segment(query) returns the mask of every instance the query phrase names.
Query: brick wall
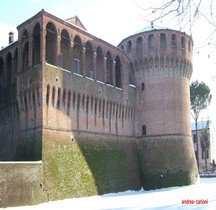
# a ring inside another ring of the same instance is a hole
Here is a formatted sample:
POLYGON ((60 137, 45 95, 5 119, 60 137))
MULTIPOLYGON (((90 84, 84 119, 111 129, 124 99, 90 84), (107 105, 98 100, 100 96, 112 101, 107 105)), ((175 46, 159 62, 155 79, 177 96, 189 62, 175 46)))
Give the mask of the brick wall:
POLYGON ((1 187, 0 196, 0 207, 31 205, 37 204, 48 200, 46 193, 44 193, 42 183, 43 176, 42 167, 42 162, 0 162, 0 169, 1 173, 0 182, 1 187))
POLYGON ((153 189, 174 186, 179 186, 186 185, 195 184, 199 175, 197 169, 191 138, 190 136, 178 135, 156 135, 154 136, 148 136, 141 138, 139 138, 138 143, 139 157, 141 169, 142 185, 144 189, 153 189))
POLYGON ((70 130, 70 129, 82 131, 89 131, 102 133, 106 133, 131 136, 135 135, 135 123, 137 115, 136 102, 135 97, 136 89, 128 86, 127 90, 122 89, 84 77, 47 64, 44 69, 43 98, 43 111, 44 113, 43 118, 44 126, 50 128, 63 129, 70 130))

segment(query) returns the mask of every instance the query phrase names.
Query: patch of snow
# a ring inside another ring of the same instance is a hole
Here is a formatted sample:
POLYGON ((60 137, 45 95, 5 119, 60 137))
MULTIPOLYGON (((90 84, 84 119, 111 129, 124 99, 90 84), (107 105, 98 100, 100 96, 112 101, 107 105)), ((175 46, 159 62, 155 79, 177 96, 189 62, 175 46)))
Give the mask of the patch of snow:
POLYGON ((210 210, 216 208, 216 195, 215 191, 216 187, 216 178, 201 178, 201 183, 193 185, 180 187, 173 187, 146 191, 142 189, 139 191, 128 191, 117 193, 113 193, 107 194, 100 196, 95 196, 80 198, 67 199, 60 201, 54 201, 33 206, 15 207, 11 208, 7 208, 4 210, 30 210, 53 209, 65 209, 63 210, 76 209, 106 210, 110 209, 115 210, 115 209, 122 210, 129 210, 154 209, 158 210, 165 209, 206 209, 210 210))

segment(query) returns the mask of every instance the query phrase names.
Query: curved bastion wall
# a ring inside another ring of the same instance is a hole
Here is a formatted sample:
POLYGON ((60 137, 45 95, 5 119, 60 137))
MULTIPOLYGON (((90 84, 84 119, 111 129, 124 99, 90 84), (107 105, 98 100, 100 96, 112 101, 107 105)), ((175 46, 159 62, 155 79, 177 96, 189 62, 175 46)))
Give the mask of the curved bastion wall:
POLYGON ((194 183, 198 175, 193 146, 191 138, 190 107, 190 101, 189 82, 192 72, 192 58, 193 42, 191 37, 186 34, 181 32, 159 27, 153 25, 146 28, 140 32, 124 39, 119 45, 130 59, 133 65, 133 69, 136 82, 137 92, 137 103, 138 115, 137 124, 138 148, 142 151, 140 159, 142 167, 142 183, 145 189, 151 189, 157 186, 170 186, 182 183, 194 183))

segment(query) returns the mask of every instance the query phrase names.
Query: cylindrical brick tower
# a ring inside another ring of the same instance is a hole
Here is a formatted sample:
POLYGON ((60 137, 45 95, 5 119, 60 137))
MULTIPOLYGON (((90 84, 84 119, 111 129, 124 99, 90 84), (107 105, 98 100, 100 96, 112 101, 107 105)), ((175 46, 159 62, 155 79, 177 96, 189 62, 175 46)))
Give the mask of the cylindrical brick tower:
POLYGON ((192 52, 193 42, 191 37, 184 33, 166 28, 160 28, 152 25, 143 30, 123 40, 119 45, 124 51, 130 59, 133 65, 133 70, 136 82, 137 92, 138 116, 137 128, 136 133, 138 137, 138 145, 140 157, 140 163, 142 174, 142 181, 144 189, 148 189, 180 185, 187 185, 196 182, 198 175, 193 146, 191 138, 190 104, 189 82, 192 72, 192 52))

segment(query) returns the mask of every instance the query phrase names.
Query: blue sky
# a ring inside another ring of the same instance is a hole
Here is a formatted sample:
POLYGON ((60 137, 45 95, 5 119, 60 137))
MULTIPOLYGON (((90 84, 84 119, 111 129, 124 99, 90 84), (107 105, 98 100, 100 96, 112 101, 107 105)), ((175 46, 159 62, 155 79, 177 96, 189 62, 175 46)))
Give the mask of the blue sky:
MULTIPOLYGON (((141 18, 139 17, 139 13, 134 0, 111 0, 107 1, 99 0, 61 0, 63 1, 55 0, 1 0, 0 9, 0 30, 2 33, 3 24, 5 28, 5 25, 9 26, 13 29, 26 20, 34 15, 42 9, 60 18, 65 19, 77 15, 81 20, 89 32, 115 45, 116 45, 126 36, 137 31, 146 26, 143 22, 141 18), (117 32, 114 35, 113 31, 117 32)), ((7 42, 8 38, 7 37, 9 32, 4 31, 6 32, 1 35, 0 39, 3 39, 2 35, 7 42)), ((0 40, 0 46, 5 45, 4 41, 4 42, 0 40)))
POLYGON ((19 1, 15 0, 1 0, 0 9, 0 18, 1 22, 6 22, 11 25, 17 25, 21 23, 38 12, 43 8, 48 11, 52 13, 54 13, 58 16, 62 16, 62 18, 65 18, 65 15, 69 13, 70 9, 72 14, 72 15, 78 12, 83 8, 85 9, 85 7, 89 4, 87 0, 65 0, 61 1, 51 0, 23 0, 19 1))

